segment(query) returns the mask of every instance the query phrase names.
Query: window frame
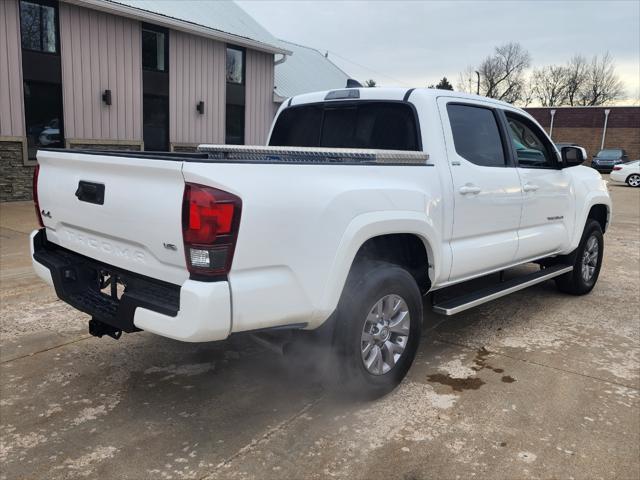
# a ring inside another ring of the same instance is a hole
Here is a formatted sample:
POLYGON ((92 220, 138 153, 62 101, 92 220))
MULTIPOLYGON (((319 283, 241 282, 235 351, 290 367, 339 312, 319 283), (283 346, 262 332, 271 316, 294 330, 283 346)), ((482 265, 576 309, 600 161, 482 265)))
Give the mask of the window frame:
POLYGON ((231 44, 226 44, 225 53, 225 83, 228 85, 239 85, 246 86, 246 48, 242 47, 231 44), (242 53, 242 77, 241 82, 232 82, 228 81, 227 76, 227 50, 234 50, 238 51, 242 53))
POLYGON ((169 29, 157 25, 146 23, 141 23, 140 37, 141 41, 141 67, 143 71, 152 72, 156 72, 162 74, 168 74, 170 66, 169 61, 169 29), (142 38, 145 30, 157 33, 162 33, 164 36, 164 60, 165 68, 163 71, 156 68, 149 68, 144 66, 144 52, 143 54, 144 43, 142 38))
POLYGON ((510 138, 508 134, 507 126, 499 108, 483 103, 477 103, 454 100, 445 103, 445 107, 448 124, 450 130, 453 143, 453 149, 457 155, 473 165, 484 168, 516 168, 516 163, 511 150, 510 138), (505 165, 480 165, 469 160, 457 152, 453 130, 449 116, 448 107, 450 105, 478 108, 482 108, 491 111, 497 124, 503 151, 503 155, 505 160, 505 165))
MULTIPOLYGON (((367 99, 365 100, 343 100, 325 101, 305 103, 288 106, 280 112, 274 120, 273 124, 274 128, 279 118, 285 111, 298 108, 314 106, 322 108, 324 112, 327 107, 331 108, 332 105, 339 105, 347 108, 365 104, 375 103, 396 104, 403 104, 410 108, 414 120, 415 132, 417 143, 417 150, 406 150, 409 152, 424 152, 422 137, 422 131, 417 110, 413 103, 402 100, 391 100, 367 99)), ((320 143, 323 128, 324 116, 323 112, 319 132, 320 137, 317 143, 320 143)), ((271 137, 273 133, 273 128, 269 136, 269 145, 271 145, 271 137)))
POLYGON ((505 109, 500 109, 500 114, 503 120, 505 129, 509 139, 509 151, 513 161, 517 168, 525 168, 535 170, 559 170, 563 168, 563 164, 558 154, 555 146, 546 134, 543 129, 530 119, 518 112, 505 109), (535 167, 528 165, 520 165, 518 158, 517 151, 513 143, 509 132, 509 128, 508 124, 509 116, 515 117, 516 120, 521 122, 534 132, 537 136, 541 138, 543 145, 555 164, 554 166, 535 167))
MULTIPOLYGON (((19 10, 20 47, 22 51, 33 52, 44 55, 55 56, 60 56, 60 38, 59 15, 59 8, 57 0, 24 0, 30 3, 53 8, 54 12, 55 42, 55 51, 53 52, 46 51, 42 49, 25 48, 22 43, 22 0, 19 0, 18 4, 19 10)), ((42 27, 40 31, 41 36, 39 41, 42 47, 42 27)))

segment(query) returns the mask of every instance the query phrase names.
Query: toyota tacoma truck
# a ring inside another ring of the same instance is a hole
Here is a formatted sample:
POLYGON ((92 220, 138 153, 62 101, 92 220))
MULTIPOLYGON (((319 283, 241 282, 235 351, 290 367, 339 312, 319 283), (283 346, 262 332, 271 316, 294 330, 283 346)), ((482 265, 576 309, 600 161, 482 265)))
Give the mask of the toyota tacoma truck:
POLYGON ((275 115, 267 146, 201 145, 195 153, 120 152, 42 149, 39 153, 33 193, 41 228, 31 234, 33 266, 39 276, 54 287, 60 299, 91 316, 88 328, 93 335, 118 337, 124 332, 146 331, 185 342, 219 341, 241 332, 296 331, 293 339, 317 333, 337 359, 331 373, 341 386, 378 396, 400 383, 413 361, 420 340, 424 304, 438 314, 451 315, 552 278, 561 291, 578 296, 590 292, 597 281, 603 257, 603 236, 611 216, 611 201, 600 173, 580 165, 587 159, 583 148, 568 146, 558 150, 538 123, 522 110, 492 99, 435 89, 351 88, 300 95, 287 100, 275 115), (449 287, 483 277, 482 286, 457 296, 438 295, 449 287), (534 265, 523 274, 493 282, 500 272, 525 264, 534 265), (432 303, 422 301, 432 291, 432 303))

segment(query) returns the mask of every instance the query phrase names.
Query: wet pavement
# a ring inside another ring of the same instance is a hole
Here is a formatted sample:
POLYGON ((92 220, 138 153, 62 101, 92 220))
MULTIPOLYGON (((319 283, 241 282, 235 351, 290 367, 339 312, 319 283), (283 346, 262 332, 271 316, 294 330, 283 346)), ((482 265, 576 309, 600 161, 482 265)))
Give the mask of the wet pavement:
POLYGON ((1 204, 0 209, 0 314, 0 479, 116 478, 121 479, 295 479, 310 478, 387 479, 550 478, 640 478, 640 189, 611 185, 615 218, 605 237, 606 256, 598 285, 588 297, 573 297, 558 293, 551 281, 447 319, 426 312, 424 336, 416 362, 400 388, 380 400, 367 402, 339 397, 324 390, 313 373, 240 335, 222 343, 184 344, 143 332, 124 336, 119 341, 87 335, 87 316, 57 300, 52 289, 33 276, 28 256, 28 234, 35 225, 32 203, 1 204))

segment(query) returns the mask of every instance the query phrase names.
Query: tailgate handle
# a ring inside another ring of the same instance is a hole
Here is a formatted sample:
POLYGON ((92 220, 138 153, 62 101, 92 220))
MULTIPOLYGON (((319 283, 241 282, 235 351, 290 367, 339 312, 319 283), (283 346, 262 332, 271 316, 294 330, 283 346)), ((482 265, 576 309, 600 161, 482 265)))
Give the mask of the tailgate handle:
POLYGON ((100 205, 104 205, 104 200, 105 184, 94 183, 85 181, 79 181, 78 187, 74 195, 81 201, 100 205))

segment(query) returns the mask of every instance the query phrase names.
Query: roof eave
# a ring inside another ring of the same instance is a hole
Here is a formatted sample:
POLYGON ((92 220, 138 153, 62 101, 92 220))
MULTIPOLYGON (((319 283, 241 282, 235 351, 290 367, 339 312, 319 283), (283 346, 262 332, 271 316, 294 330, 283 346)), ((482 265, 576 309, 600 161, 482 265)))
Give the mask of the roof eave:
POLYGON ((108 0, 60 0, 63 2, 97 10, 137 20, 156 24, 167 28, 197 35, 263 52, 276 54, 291 55, 291 51, 282 48, 245 37, 202 26, 197 24, 153 12, 148 11, 122 4, 112 2, 108 0))

